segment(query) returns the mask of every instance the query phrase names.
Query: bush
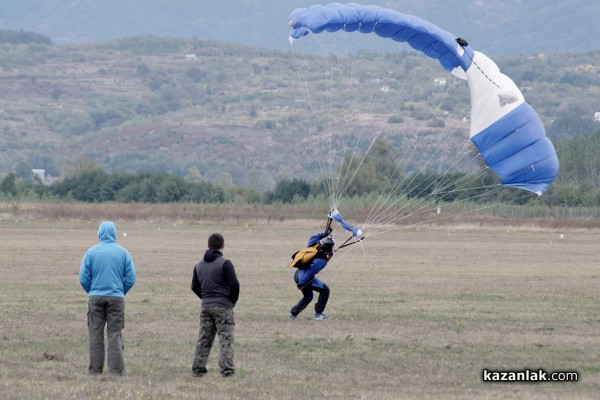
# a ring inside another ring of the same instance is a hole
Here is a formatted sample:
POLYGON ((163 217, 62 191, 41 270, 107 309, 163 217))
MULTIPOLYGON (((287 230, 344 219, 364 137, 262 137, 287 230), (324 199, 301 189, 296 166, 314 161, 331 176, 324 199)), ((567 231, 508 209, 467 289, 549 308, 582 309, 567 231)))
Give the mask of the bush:
POLYGON ((391 124, 398 124, 403 123, 403 118, 402 116, 398 116, 394 115, 389 117, 387 122, 391 124))
POLYGON ((305 180, 296 178, 292 180, 286 178, 281 180, 277 183, 275 188, 272 192, 268 192, 265 197, 265 201, 268 203, 278 202, 285 203, 291 203, 296 202, 301 199, 306 199, 310 192, 311 188, 309 183, 305 180))

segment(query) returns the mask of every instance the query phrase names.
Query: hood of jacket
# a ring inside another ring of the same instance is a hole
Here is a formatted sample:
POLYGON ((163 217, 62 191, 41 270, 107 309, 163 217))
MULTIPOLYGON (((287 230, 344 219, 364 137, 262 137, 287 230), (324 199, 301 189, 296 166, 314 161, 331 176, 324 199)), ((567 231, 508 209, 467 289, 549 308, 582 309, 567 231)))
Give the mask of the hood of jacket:
POLYGON ((223 254, 220 250, 214 249, 209 249, 205 252, 204 257, 204 261, 207 262, 211 262, 215 260, 219 257, 223 256, 223 254))
POLYGON ((102 221, 99 227, 98 234, 99 242, 116 242, 116 227, 113 221, 102 221))

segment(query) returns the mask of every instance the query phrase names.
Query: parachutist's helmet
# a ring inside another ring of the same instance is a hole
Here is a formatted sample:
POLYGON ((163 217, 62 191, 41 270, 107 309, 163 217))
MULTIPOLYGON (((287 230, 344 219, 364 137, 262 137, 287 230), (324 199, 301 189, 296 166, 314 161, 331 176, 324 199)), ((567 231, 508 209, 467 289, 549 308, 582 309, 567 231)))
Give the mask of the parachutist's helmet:
POLYGON ((318 248, 320 251, 326 254, 332 254, 335 243, 333 237, 329 236, 326 237, 320 240, 318 248))

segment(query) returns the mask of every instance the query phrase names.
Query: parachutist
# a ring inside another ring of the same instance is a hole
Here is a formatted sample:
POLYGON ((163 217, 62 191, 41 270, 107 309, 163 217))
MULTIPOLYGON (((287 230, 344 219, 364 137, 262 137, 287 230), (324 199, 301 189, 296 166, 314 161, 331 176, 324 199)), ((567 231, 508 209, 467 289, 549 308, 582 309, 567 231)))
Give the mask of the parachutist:
POLYGON ((328 262, 333 255, 335 242, 327 232, 313 234, 309 239, 307 245, 308 248, 316 246, 317 251, 307 265, 303 263, 298 264, 294 263, 295 268, 294 279, 298 289, 302 291, 303 297, 291 310, 288 319, 293 320, 308 306, 313 299, 313 290, 319 293, 318 301, 315 305, 313 318, 316 320, 326 320, 330 318, 324 312, 329 297, 330 291, 329 287, 315 276, 327 266, 328 262))

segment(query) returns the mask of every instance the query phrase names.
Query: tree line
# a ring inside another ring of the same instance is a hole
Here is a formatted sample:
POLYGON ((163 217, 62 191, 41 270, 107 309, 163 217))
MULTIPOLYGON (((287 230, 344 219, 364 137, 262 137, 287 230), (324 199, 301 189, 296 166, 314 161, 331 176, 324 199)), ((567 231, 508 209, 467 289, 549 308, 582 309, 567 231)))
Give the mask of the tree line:
POLYGON ((18 31, 10 30, 0 30, 0 43, 21 44, 33 44, 37 43, 46 44, 52 44, 52 39, 44 35, 32 32, 22 30, 18 31))
MULTIPOLYGON (((284 203, 300 203, 311 197, 325 197, 328 183, 323 178, 310 182, 301 178, 280 178, 272 190, 264 192, 241 186, 224 187, 202 179, 186 179, 180 175, 165 173, 107 173, 100 165, 82 163, 76 170, 60 181, 47 185, 32 177, 24 178, 12 172, 5 176, 0 183, 0 197, 50 199, 99 203, 114 202, 168 203, 173 202, 263 204, 284 203)), ((535 194, 520 190, 499 187, 498 179, 491 173, 480 174, 474 179, 461 172, 440 173, 429 171, 419 171, 405 172, 398 166, 393 149, 386 141, 378 140, 362 162, 361 168, 356 168, 356 158, 348 156, 340 167, 340 171, 356 171, 346 193, 347 197, 357 197, 383 194, 428 202, 447 203, 458 201, 471 201, 477 203, 499 202, 513 204, 525 204, 537 198, 535 194), (389 182, 399 182, 393 186, 389 182)), ((561 164, 560 174, 539 201, 550 206, 600 206, 600 142, 600 131, 594 135, 577 137, 558 144, 557 151, 561 164)))
MULTIPOLYGON (((199 166, 194 152, 186 151, 192 147, 211 147, 209 143, 187 134, 193 128, 184 122, 176 126, 169 121, 203 120, 216 131, 226 121, 239 120, 245 127, 243 136, 232 135, 232 144, 244 147, 246 141, 257 147, 266 130, 277 136, 279 144, 305 135, 307 116, 319 133, 327 128, 333 118, 344 118, 352 98, 357 112, 388 114, 387 135, 412 131, 412 119, 427 121, 427 132, 448 131, 457 118, 464 116, 470 98, 467 85, 449 78, 447 91, 433 84, 432 79, 442 73, 439 64, 408 50, 385 52, 366 50, 346 56, 324 57, 306 55, 305 72, 298 74, 299 63, 286 52, 253 48, 205 40, 144 36, 66 47, 52 44, 49 38, 30 32, 0 31, 0 65, 4 78, 0 87, 11 107, 11 123, 7 125, 0 157, 0 171, 7 174, 17 162, 44 169, 55 177, 74 165, 68 151, 84 138, 86 142, 102 141, 102 148, 87 149, 87 156, 100 160, 108 170, 161 171, 184 174, 189 167, 197 166, 210 176, 226 172, 239 184, 250 184, 249 168, 225 168, 216 162, 228 153, 224 150, 205 153, 205 165, 199 166), (330 68, 336 73, 334 91, 326 106, 309 114, 296 100, 305 98, 305 92, 324 95, 323 71, 330 68), (107 135, 128 136, 126 157, 103 157, 118 145, 101 139, 107 135), (396 104, 390 95, 369 96, 372 88, 380 84, 409 94, 396 104), (121 90, 109 93, 106 82, 128 82, 121 90), (60 135, 61 141, 49 142, 45 131, 60 135), (168 153, 162 154, 155 149, 174 144, 168 153), (141 131, 155 131, 154 135, 133 134, 141 131), (185 54, 194 55, 198 59, 186 60, 185 54), (353 74, 358 80, 345 79, 353 74)), ((496 59, 501 69, 519 85, 542 119, 553 141, 591 133, 599 127, 594 115, 600 78, 594 66, 599 64, 600 52, 524 55, 505 55, 496 59)), ((273 151, 269 155, 274 167, 264 168, 260 162, 249 160, 250 167, 267 176, 271 185, 273 175, 289 174, 288 165, 295 163, 308 170, 311 166, 293 152, 273 151)))

